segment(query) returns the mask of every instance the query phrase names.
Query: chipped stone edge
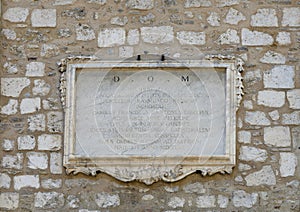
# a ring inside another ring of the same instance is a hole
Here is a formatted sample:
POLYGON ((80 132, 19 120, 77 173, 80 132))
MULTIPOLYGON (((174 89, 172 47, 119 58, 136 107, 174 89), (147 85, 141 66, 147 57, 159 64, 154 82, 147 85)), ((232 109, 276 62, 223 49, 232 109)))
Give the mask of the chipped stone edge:
MULTIPOLYGON (((70 151, 69 145, 73 146, 72 141, 68 140, 63 142, 65 143, 64 165, 67 174, 75 174, 82 173, 88 175, 96 176, 98 172, 103 172, 123 182, 138 181, 150 185, 160 180, 167 182, 174 182, 182 179, 189 175, 198 171, 204 176, 211 175, 218 173, 225 174, 230 174, 235 165, 235 156, 236 140, 235 133, 236 119, 234 114, 232 122, 229 128, 233 128, 233 132, 230 136, 230 141, 226 141, 226 151, 230 154, 226 156, 209 158, 207 165, 194 163, 191 161, 186 161, 188 163, 176 164, 175 168, 171 157, 170 165, 162 167, 159 163, 154 163, 150 165, 142 164, 137 164, 129 166, 118 160, 113 159, 111 164, 109 166, 102 164, 95 158, 80 159, 75 157, 70 151)), ((240 105, 243 95, 243 79, 241 74, 244 70, 243 65, 244 64, 243 60, 235 56, 215 54, 205 56, 206 62, 214 63, 213 67, 222 67, 222 64, 230 64, 227 68, 232 73, 231 76, 233 81, 232 85, 234 87, 230 94, 231 103, 235 103, 230 107, 233 107, 232 113, 236 113, 240 105)), ((59 91, 60 89, 61 99, 65 114, 66 112, 66 97, 67 82, 66 73, 68 69, 68 66, 71 62, 76 68, 76 63, 97 62, 104 63, 94 56, 71 56, 61 60, 62 61, 58 63, 61 74, 59 91)), ((65 140, 71 134, 65 131, 65 140)), ((176 62, 181 66, 188 63, 180 61, 182 62, 176 62)), ((157 68, 157 62, 153 65, 157 68)), ((233 117, 225 117, 227 119, 233 117)), ((115 60, 114 65, 117 64, 115 60)))

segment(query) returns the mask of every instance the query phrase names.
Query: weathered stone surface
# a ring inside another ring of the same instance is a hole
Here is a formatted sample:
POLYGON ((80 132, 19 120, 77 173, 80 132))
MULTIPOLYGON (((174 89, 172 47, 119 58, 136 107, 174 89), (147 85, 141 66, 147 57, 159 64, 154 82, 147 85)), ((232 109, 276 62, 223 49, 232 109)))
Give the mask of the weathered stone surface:
POLYGON ((43 187, 45 189, 54 189, 61 188, 62 184, 62 180, 60 179, 44 179, 46 180, 42 180, 41 183, 41 187, 43 187))
POLYGON ((43 109, 46 110, 57 110, 61 108, 61 104, 60 100, 56 98, 51 98, 51 97, 47 99, 45 99, 42 101, 43 109))
POLYGON ((264 130, 264 143, 269 146, 282 147, 289 147, 291 144, 291 140, 290 131, 289 127, 277 126, 273 126, 275 127, 265 127, 264 130))
POLYGON ((3 193, 1 191, 0 196, 0 208, 2 209, 13 210, 18 208, 19 202, 19 194, 17 193, 9 192, 3 193))
POLYGON ((80 24, 76 26, 76 40, 85 41, 87 41, 92 40, 96 38, 94 31, 90 25, 86 24, 80 24))
POLYGON ((34 132, 35 131, 44 131, 45 129, 45 115, 43 114, 36 114, 38 115, 33 115, 28 117, 28 126, 29 124, 28 128, 29 130, 34 132))
POLYGON ((102 5, 106 4, 107 0, 88 0, 87 4, 88 3, 95 3, 101 5, 102 5))
POLYGON ((225 209, 223 208, 227 208, 229 202, 229 198, 223 195, 218 195, 217 202, 219 206, 219 207, 225 209))
POLYGON ((266 33, 257 31, 250 31, 249 29, 245 28, 243 28, 242 31, 242 45, 249 46, 259 46, 272 45, 274 41, 273 37, 270 35, 266 33))
POLYGON ((44 81, 45 80, 40 79, 36 79, 35 81, 34 79, 34 88, 33 86, 32 91, 33 95, 40 96, 45 96, 50 92, 51 86, 44 81))
POLYGON ((1 110, 1 114, 10 115, 16 114, 18 111, 18 101, 14 99, 9 99, 8 103, 6 105, 2 106, 1 110))
POLYGON ((75 208, 79 208, 80 204, 80 199, 78 198, 74 195, 69 195, 67 198, 67 203, 68 207, 75 209, 75 208))
POLYGON ((137 29, 132 29, 128 31, 127 42, 130 45, 137 45, 139 42, 139 30, 137 29))
POLYGON ((287 45, 291 44, 291 41, 290 32, 278 32, 278 35, 276 37, 276 42, 280 45, 287 45))
POLYGON ((48 43, 50 44, 43 44, 41 50, 40 55, 43 57, 48 58, 53 57, 59 55, 60 51, 58 46, 54 44, 48 43))
POLYGON ((38 112, 41 108, 41 99, 39 98, 26 98, 22 99, 20 106, 20 110, 21 114, 26 114, 38 112))
POLYGON ((14 74, 18 73, 19 70, 18 69, 17 65, 10 62, 5 62, 3 66, 3 67, 8 74, 14 74))
POLYGON ((155 19, 155 15, 152 13, 148 13, 148 14, 144 16, 140 16, 139 20, 140 22, 141 23, 145 25, 147 24, 151 24, 153 23, 155 19))
POLYGON ((45 134, 38 136, 38 150, 47 150, 54 151, 59 150, 61 149, 61 145, 62 141, 61 135, 45 134))
POLYGON ((286 113, 282 115, 282 124, 289 125, 300 125, 300 111, 296 111, 291 113, 290 114, 286 113))
POLYGON ((29 77, 37 77, 44 76, 45 68, 45 64, 42 62, 32 62, 26 65, 26 73, 25 75, 29 77))
POLYGON ((52 4, 55 6, 68 5, 69 5, 74 3, 78 0, 54 0, 56 1, 52 4))
POLYGON ((293 7, 289 8, 285 8, 283 9, 282 26, 299 27, 300 25, 300 8, 298 7, 293 7))
POLYGON ((116 207, 120 205, 120 198, 118 194, 111 194, 103 192, 102 193, 98 193, 95 198, 95 201, 98 206, 98 207, 103 208, 116 207))
POLYGON ((223 7, 235 5, 239 4, 240 0, 217 0, 217 6, 219 7, 223 7))
POLYGON ((176 36, 179 41, 181 45, 204 45, 206 41, 206 37, 204 32, 200 32, 186 31, 179 31, 176 36))
POLYGON ((251 16, 251 20, 250 24, 251 26, 260 27, 278 27, 278 19, 276 15, 276 11, 277 10, 268 8, 264 8, 262 9, 258 9, 256 14, 251 16))
POLYGON ((72 35, 72 31, 68 28, 60 28, 62 29, 58 29, 57 33, 59 38, 67 38, 71 36, 72 35))
POLYGON ((123 47, 119 47, 119 57, 122 58, 129 58, 133 56, 134 52, 134 48, 130 46, 121 46, 123 47))
POLYGON ((34 149, 35 145, 35 137, 32 135, 26 135, 18 137, 18 150, 30 150, 34 149))
POLYGON ((27 8, 16 7, 14 8, 8 8, 4 14, 3 15, 3 19, 15 23, 21 22, 25 22, 29 14, 29 9, 27 8))
POLYGON ((270 125, 270 121, 266 116, 264 112, 256 111, 252 112, 248 111, 246 111, 245 122, 246 122, 252 125, 270 125))
POLYGON ((201 194, 206 192, 206 190, 203 185, 204 184, 202 184, 198 182, 194 183, 188 184, 183 187, 184 192, 187 193, 192 193, 201 194))
POLYGON ((5 139, 4 138, 2 145, 3 150, 6 151, 12 151, 14 148, 14 141, 13 140, 5 139))
POLYGON ((268 90, 258 91, 257 102, 257 104, 269 107, 282 107, 285 103, 285 92, 281 91, 268 90))
POLYGON ((150 201, 150 200, 154 199, 154 196, 149 194, 148 195, 144 195, 142 198, 142 200, 146 201, 150 201))
POLYGON ((284 64, 286 63, 286 59, 285 56, 279 53, 272 51, 267 51, 264 55, 260 60, 260 62, 270 64, 284 64))
POLYGON ((230 8, 224 20, 224 22, 229 24, 236 25, 241 21, 246 20, 246 18, 243 14, 243 13, 233 8, 230 8))
POLYGON ((129 0, 126 2, 126 6, 130 8, 130 9, 147 10, 152 9, 154 6, 154 1, 152 0, 142 0, 144 1, 136 0, 129 0))
POLYGON ((296 155, 293 153, 281 152, 280 154, 280 158, 279 162, 280 166, 280 171, 281 177, 295 176, 295 172, 298 162, 296 155))
POLYGON ((223 44, 236 44, 240 43, 240 37, 238 35, 237 31, 232 29, 228 29, 225 33, 221 34, 218 40, 218 43, 223 44))
POLYGON ((20 97, 19 96, 23 89, 30 85, 30 80, 26 78, 20 77, 16 78, 1 78, 1 94, 5 96, 18 97, 20 97))
POLYGON ((276 121, 280 118, 280 114, 279 114, 278 110, 273 110, 275 111, 272 111, 268 113, 272 120, 276 121))
POLYGON ((40 187, 39 180, 39 176, 37 175, 21 175, 19 176, 15 176, 14 179, 14 188, 15 190, 19 190, 23 188, 36 188, 36 189, 40 187))
POLYGON ((113 17, 110 21, 110 22, 112 25, 125 26, 128 22, 128 18, 126 16, 122 17, 116 16, 118 17, 113 17))
POLYGON ((122 28, 108 28, 104 29, 101 29, 98 35, 98 47, 111 47, 115 46, 122 45, 125 43, 125 30, 122 28))
POLYGON ((174 38, 174 36, 173 27, 169 26, 161 26, 157 27, 142 27, 141 30, 141 34, 142 40, 146 43, 159 44, 173 42, 174 38))
POLYGON ((176 197, 171 197, 168 203, 168 206, 175 209, 175 208, 184 207, 185 203, 185 199, 184 198, 180 198, 175 196, 176 197))
POLYGON ((32 11, 31 18, 32 26, 35 27, 56 27, 56 9, 35 9, 32 11))
POLYGON ((47 127, 49 132, 62 132, 63 130, 63 113, 61 112, 49 112, 47 115, 47 127))
POLYGON ((196 207, 199 208, 209 208, 216 207, 216 199, 214 195, 205 195, 201 196, 203 195, 196 197, 196 207))
POLYGON ((201 7, 208 7, 212 5, 212 4, 210 0, 186 0, 184 4, 185 9, 186 8, 201 7))
POLYGON ((3 168, 16 169, 22 169, 23 167, 23 155, 22 153, 18 153, 15 155, 4 155, 2 159, 2 166, 3 168))
POLYGON ((50 172, 53 174, 62 174, 62 154, 60 153, 51 153, 50 156, 50 172))
POLYGON ((266 88, 294 88, 294 76, 295 78, 294 66, 282 65, 277 65, 279 66, 275 66, 270 70, 264 72, 263 80, 265 89, 266 88))
POLYGON ((10 176, 4 173, 0 173, 0 188, 8 189, 10 188, 11 178, 9 177, 10 176))
POLYGON ((265 150, 254 147, 246 146, 242 146, 240 149, 240 154, 239 159, 242 160, 247 161, 262 162, 266 161, 267 157, 268 159, 267 151, 265 150))
POLYGON ((54 192, 39 192, 35 194, 34 206, 38 208, 48 209, 57 208, 55 209, 62 207, 64 204, 64 195, 60 193, 54 192))
POLYGON ((239 163, 238 166, 239 171, 243 172, 241 171, 247 171, 252 169, 252 167, 250 165, 242 163, 239 163))
POLYGON ((247 131, 239 131, 238 134, 238 142, 248 144, 246 143, 251 143, 251 132, 247 131))
POLYGON ((2 32, 6 39, 11 40, 15 40, 17 38, 16 33, 14 30, 8 29, 2 29, 2 32))
POLYGON ((27 163, 27 167, 31 169, 39 169, 43 170, 47 169, 48 165, 48 157, 46 153, 36 152, 30 152, 26 153, 26 154, 28 162, 27 163))
POLYGON ((269 185, 275 185, 276 183, 276 178, 271 166, 267 165, 268 166, 263 166, 261 170, 256 172, 252 173, 245 177, 246 182, 247 186, 252 186, 269 185))
POLYGON ((211 12, 208 18, 207 17, 207 22, 212 26, 220 26, 220 18, 219 14, 215 12, 211 12))
POLYGON ((287 91, 287 98, 289 103, 289 107, 293 109, 300 109, 300 89, 293 89, 295 90, 291 90, 287 91))
POLYGON ((258 198, 258 194, 256 193, 246 193, 246 192, 242 190, 238 190, 233 192, 233 197, 232 201, 234 206, 237 207, 243 207, 250 208, 256 204, 258 198))

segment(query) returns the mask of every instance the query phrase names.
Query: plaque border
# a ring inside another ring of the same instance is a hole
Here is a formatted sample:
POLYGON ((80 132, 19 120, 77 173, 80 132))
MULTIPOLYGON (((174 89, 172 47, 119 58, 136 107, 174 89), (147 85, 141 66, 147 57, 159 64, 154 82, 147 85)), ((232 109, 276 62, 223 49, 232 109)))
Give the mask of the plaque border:
POLYGON ((63 165, 66 169, 66 174, 75 174, 82 173, 89 175, 96 176, 98 172, 103 172, 115 178, 124 182, 139 181, 149 185, 160 180, 168 182, 175 182, 195 172, 200 172, 203 176, 216 174, 214 173, 230 174, 236 163, 236 114, 243 96, 243 85, 241 72, 243 72, 243 60, 234 56, 216 54, 218 55, 207 55, 204 60, 156 61, 102 61, 95 57, 83 56, 79 56, 69 57, 61 60, 59 64, 61 75, 59 88, 61 101, 64 112, 64 148, 63 165), (151 158, 151 164, 143 162, 142 157, 136 157, 124 158, 116 157, 98 158, 94 157, 84 158, 75 156, 73 151, 75 140, 75 110, 75 73, 77 68, 131 68, 161 68, 165 67, 170 68, 174 67, 178 68, 182 67, 195 68, 224 68, 226 72, 226 155, 203 157, 186 157, 177 165, 178 159, 183 159, 178 157, 158 158, 151 158), (198 162, 205 160, 204 164, 198 162))

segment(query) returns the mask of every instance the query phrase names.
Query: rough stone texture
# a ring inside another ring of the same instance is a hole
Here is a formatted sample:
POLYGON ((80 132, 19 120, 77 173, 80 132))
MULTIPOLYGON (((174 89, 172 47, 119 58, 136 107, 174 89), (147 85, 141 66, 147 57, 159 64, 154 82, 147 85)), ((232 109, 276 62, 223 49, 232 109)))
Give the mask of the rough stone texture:
POLYGON ((25 88, 30 85, 30 80, 26 78, 20 77, 18 78, 1 78, 1 94, 5 96, 18 97, 24 88, 25 88))
POLYGON ((125 30, 121 28, 108 28, 106 29, 101 29, 98 35, 98 46, 101 47, 110 47, 114 46, 123 45, 125 42, 125 30))
POLYGON ((221 34, 218 40, 219 43, 222 44, 236 44, 240 43, 240 39, 238 35, 238 32, 237 31, 232 29, 228 29, 225 33, 221 34))
POLYGON ((3 156, 2 161, 2 166, 3 168, 14 169, 22 169, 23 167, 23 155, 22 153, 18 153, 15 155, 7 155, 3 156))
POLYGON ((258 91, 257 102, 258 105, 263 105, 269 107, 281 107, 284 105, 285 101, 285 92, 279 91, 268 90, 258 91))
POLYGON ((221 195, 218 195, 217 202, 219 206, 219 207, 225 209, 223 208, 227 208, 229 202, 229 198, 225 196, 221 195))
POLYGON ((64 195, 60 193, 54 192, 39 192, 35 194, 34 206, 37 208, 49 209, 53 208, 62 207, 64 204, 64 195))
POLYGON ((46 180, 42 180, 41 183, 41 187, 43 187, 45 189, 54 189, 61 188, 62 184, 62 180, 60 179, 44 179, 46 180))
POLYGON ((62 154, 60 153, 51 153, 50 156, 50 172, 53 174, 62 174, 62 154))
POLYGON ((265 113, 263 112, 258 111, 254 112, 246 111, 246 115, 245 120, 246 122, 252 125, 270 125, 270 122, 268 118, 267 118, 265 113))
POLYGON ((277 65, 279 66, 274 66, 271 70, 264 72, 263 80, 265 89, 266 88, 294 88, 294 79, 295 75, 294 68, 293 66, 281 65, 277 65))
POLYGON ((224 22, 229 24, 236 25, 241 21, 247 20, 246 19, 246 18, 243 14, 243 13, 233 8, 230 8, 224 20, 224 22))
POLYGON ((112 25, 124 26, 125 25, 128 23, 128 19, 125 15, 124 17, 113 17, 110 22, 112 25))
POLYGON ((34 149, 35 145, 35 137, 31 135, 24 135, 26 136, 22 136, 18 137, 18 150, 30 150, 34 149))
POLYGON ((251 143, 251 132, 247 131, 239 131, 238 134, 238 142, 247 144, 251 143))
POLYGON ((184 207, 185 201, 185 199, 183 198, 175 197, 171 197, 168 203, 168 206, 175 209, 175 208, 184 207))
POLYGON ((37 77, 44 76, 45 68, 45 64, 41 62, 32 62, 26 65, 26 73, 25 75, 29 77, 37 77))
POLYGON ((122 58, 129 58, 133 56, 134 51, 133 47, 129 46, 123 46, 119 48, 119 57, 122 58))
POLYGON ((289 127, 277 126, 273 126, 275 127, 265 127, 264 130, 264 143, 269 146, 284 147, 289 147, 291 144, 291 140, 290 131, 289 127))
POLYGON ((11 179, 8 174, 4 173, 0 173, 0 188, 3 189, 1 188, 5 189, 9 189, 10 187, 11 179))
POLYGON ((202 196, 203 195, 196 197, 196 207, 199 208, 207 208, 216 207, 216 200, 215 196, 211 195, 204 195, 202 196))
POLYGON ((43 114, 36 114, 38 115, 33 115, 28 117, 28 129, 33 132, 38 131, 44 131, 45 129, 45 115, 43 114))
POLYGON ((249 29, 245 28, 243 28, 242 31, 242 45, 251 46, 259 46, 272 45, 274 41, 273 37, 270 35, 266 33, 258 31, 250 31, 249 29))
POLYGON ((286 45, 291 44, 291 40, 290 33, 288 32, 278 32, 278 35, 276 37, 276 42, 280 45, 286 45))
POLYGON ((131 9, 148 10, 153 8, 154 6, 154 1, 152 0, 142 0, 144 1, 136 0, 129 0, 126 2, 126 6, 130 8, 131 9))
POLYGON ((218 14, 219 13, 213 12, 212 12, 207 19, 207 22, 212 26, 220 26, 220 18, 218 14))
POLYGON ((46 153, 36 152, 30 152, 26 153, 26 154, 28 162, 27 163, 27 167, 31 169, 39 169, 43 170, 47 169, 48 165, 48 157, 46 153))
POLYGON ((280 168, 280 173, 282 177, 294 176, 295 174, 295 170, 297 166, 298 162, 296 155, 294 153, 290 153, 282 152, 280 154, 280 162, 279 160, 280 168))
POLYGON ((174 40, 174 36, 173 27, 169 26, 160 26, 158 27, 142 27, 141 30, 141 34, 142 40, 146 43, 157 44, 168 43, 173 41, 174 40))
POLYGON ((286 63, 286 59, 285 56, 279 53, 272 51, 267 51, 264 55, 260 60, 260 62, 270 64, 284 64, 286 63))
POLYGON ((43 44, 41 50, 40 54, 42 57, 49 58, 59 55, 59 53, 60 51, 58 46, 54 44, 43 44))
POLYGON ((231 6, 239 4, 240 0, 217 0, 217 6, 220 7, 224 7, 231 6))
POLYGON ((8 103, 6 105, 2 106, 1 110, 1 114, 9 115, 16 114, 18 111, 18 101, 13 99, 9 99, 8 103))
POLYGON ((204 32, 200 32, 186 31, 179 31, 176 36, 180 43, 180 44, 185 45, 201 45, 205 44, 205 41, 206 37, 204 32))
POLYGON ((14 141, 13 140, 5 139, 4 140, 2 144, 2 147, 4 151, 12 151, 14 148, 14 141))
POLYGON ((269 185, 275 185, 276 183, 276 178, 271 166, 263 166, 261 170, 256 172, 252 173, 245 177, 246 182, 247 186, 252 186, 269 185))
POLYGON ((49 84, 47 84, 44 80, 38 79, 36 80, 34 80, 34 88, 33 86, 32 91, 33 95, 38 96, 45 96, 49 93, 51 88, 49 84))
POLYGON ((135 45, 139 43, 139 30, 137 29, 132 29, 128 31, 127 42, 129 45, 135 45))
POLYGON ((300 12, 300 8, 298 7, 292 7, 290 8, 285 8, 283 9, 282 26, 299 27, 300 25, 300 15, 299 17, 300 12))
POLYGON ((76 1, 78 0, 54 0, 56 1, 52 4, 55 6, 68 5, 72 4, 76 1))
POLYGON ((258 194, 256 193, 246 193, 246 192, 242 190, 238 190, 233 192, 233 197, 232 201, 235 207, 243 207, 250 208, 255 204, 256 204, 258 198, 258 194))
POLYGON ((80 25, 76 26, 76 40, 87 41, 92 40, 96 38, 94 31, 88 24, 78 24, 80 25))
POLYGON ((15 40, 17 37, 16 32, 12 30, 8 29, 2 29, 2 31, 3 35, 7 38, 5 39, 11 40, 15 40))
POLYGON ((17 193, 12 192, 2 193, 1 191, 0 196, 0 208, 9 210, 13 210, 18 208, 19 202, 19 194, 17 193))
POLYGON ((49 112, 47 115, 47 127, 50 133, 51 132, 62 132, 63 130, 63 113, 61 112, 49 112))
POLYGON ((276 10, 274 9, 265 8, 261 9, 258 9, 256 14, 251 16, 251 20, 250 25, 256 27, 278 27, 278 19, 276 15, 276 10))
POLYGON ((300 109, 300 89, 293 89, 295 90, 291 90, 287 91, 287 98, 289 103, 289 107, 293 109, 300 109))
POLYGON ((187 184, 187 185, 183 187, 184 192, 187 193, 191 193, 202 194, 206 192, 206 190, 203 185, 204 184, 202 184, 198 182, 190 184, 187 184))
POLYGON ((32 12, 31 18, 32 26, 35 27, 56 27, 56 9, 34 9, 32 12))
POLYGON ((25 22, 29 14, 29 10, 28 8, 14 7, 16 8, 11 8, 7 9, 3 15, 3 19, 15 23, 21 22, 25 22))
POLYGON ((39 180, 39 176, 37 175, 23 175, 19 176, 15 176, 14 179, 14 188, 15 190, 19 190, 26 187, 26 188, 30 187, 31 188, 36 188, 36 189, 40 187, 39 180))
POLYGON ((266 161, 267 157, 267 151, 265 150, 253 147, 246 146, 242 146, 240 149, 240 154, 239 158, 240 160, 249 161, 262 162, 266 161))
POLYGON ((27 114, 37 112, 41 109, 41 99, 39 98, 26 98, 22 99, 20 106, 20 110, 21 114, 27 114))
POLYGON ((54 135, 48 134, 44 134, 38 137, 38 150, 49 150, 54 151, 59 150, 61 149, 61 145, 62 141, 61 135, 54 135))
POLYGON ((289 114, 283 114, 282 117, 282 124, 287 125, 300 125, 300 111, 296 111, 294 112, 293 112, 289 114))
POLYGON ((186 0, 184 4, 185 9, 186 8, 201 7, 208 7, 212 5, 212 4, 210 0, 186 0))
POLYGON ((98 193, 95 198, 95 201, 98 206, 98 207, 103 208, 115 207, 119 205, 120 205, 120 198, 118 194, 111 194, 103 192, 102 193, 98 193))
POLYGON ((278 110, 273 110, 275 111, 272 111, 268 113, 272 120, 276 121, 280 118, 280 114, 279 114, 278 110))

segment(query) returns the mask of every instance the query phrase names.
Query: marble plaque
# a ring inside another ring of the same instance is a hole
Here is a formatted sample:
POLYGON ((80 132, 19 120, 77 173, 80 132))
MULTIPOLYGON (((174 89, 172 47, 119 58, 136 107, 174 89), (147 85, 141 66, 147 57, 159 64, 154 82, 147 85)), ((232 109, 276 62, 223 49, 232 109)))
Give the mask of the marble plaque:
POLYGON ((62 101, 65 111, 65 146, 64 165, 68 173, 83 173, 95 175, 99 172, 104 172, 122 181, 138 180, 150 184, 161 179, 170 182, 176 181, 196 171, 201 171, 202 175, 218 173, 230 173, 235 163, 235 129, 236 121, 235 116, 242 94, 242 86, 241 81, 242 61, 235 59, 224 61, 217 60, 191 61, 182 61, 112 62, 75 60, 75 63, 70 59, 63 62, 62 69, 61 87, 62 101))

